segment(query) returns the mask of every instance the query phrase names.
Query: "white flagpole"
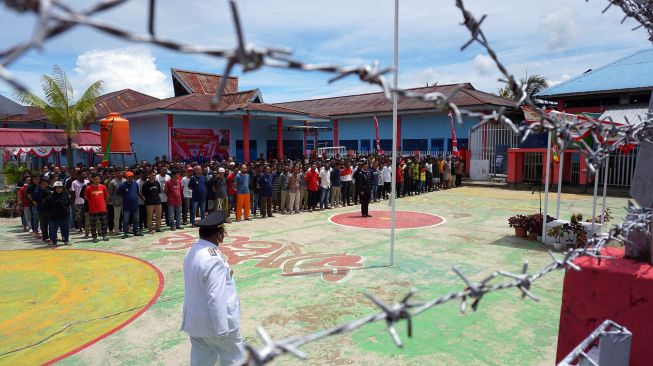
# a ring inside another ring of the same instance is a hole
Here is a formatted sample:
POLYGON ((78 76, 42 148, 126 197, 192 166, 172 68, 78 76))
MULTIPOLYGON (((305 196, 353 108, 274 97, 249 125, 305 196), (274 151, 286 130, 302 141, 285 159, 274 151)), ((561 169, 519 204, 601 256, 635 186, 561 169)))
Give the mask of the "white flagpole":
MULTIPOLYGON (((395 226, 396 222, 396 198, 397 152, 397 120, 398 116, 397 105, 397 97, 396 93, 393 93, 393 117, 392 140, 393 142, 392 151, 391 196, 391 214, 390 247, 390 266, 394 265, 395 226)), ((394 58, 393 62, 394 74, 394 89, 398 88, 398 29, 399 23, 398 19, 399 7, 399 0, 395 0, 394 17, 394 58)))
POLYGON ((564 157, 564 150, 563 150, 559 157, 559 171, 558 182, 557 201, 556 218, 560 218, 560 211, 561 195, 562 177, 563 173, 564 157))
MULTIPOLYGON (((601 232, 603 233, 604 229, 605 217, 606 202, 607 192, 608 174, 609 160, 609 155, 605 158, 604 171, 604 180, 603 193, 602 202, 601 225, 601 232)), ((594 229, 594 224, 593 222, 592 229, 593 231, 594 229)))
MULTIPOLYGON (((551 152, 551 132, 548 132, 547 144, 546 161, 545 186, 545 197, 544 206, 542 236, 542 242, 546 244, 546 240, 547 232, 546 234, 547 225, 548 205, 549 183, 550 174, 551 152)), ((558 217, 555 219, 559 219, 558 217)))

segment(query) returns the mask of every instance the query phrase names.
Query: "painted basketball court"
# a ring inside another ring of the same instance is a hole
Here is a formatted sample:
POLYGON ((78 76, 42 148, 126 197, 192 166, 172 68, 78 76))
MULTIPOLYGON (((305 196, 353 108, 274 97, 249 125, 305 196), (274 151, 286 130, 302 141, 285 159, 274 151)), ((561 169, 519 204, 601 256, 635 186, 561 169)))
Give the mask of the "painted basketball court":
MULTIPOLYGON (((222 251, 232 265, 241 298, 242 332, 247 341, 257 343, 255 327, 262 324, 274 338, 315 331, 377 310, 362 294, 368 290, 387 302, 398 301, 412 286, 418 289, 417 299, 429 299, 464 287, 450 268, 454 265, 475 280, 497 269, 518 271, 524 258, 536 269, 549 262, 548 254, 535 242, 515 238, 505 219, 513 214, 538 212, 538 196, 527 192, 468 187, 397 200, 398 216, 395 267, 388 267, 389 221, 387 201, 370 205, 371 219, 360 219, 352 207, 231 224, 222 251)), ((196 239, 197 232, 186 230, 93 244, 73 235, 73 248, 48 249, 20 230, 18 220, 1 219, 0 230, 0 365, 54 363, 61 365, 187 365, 190 345, 185 334, 179 331, 183 293, 182 261, 186 251, 196 239)), ((397 350, 381 322, 356 331, 321 341, 302 348, 311 355, 310 365, 432 364, 505 365, 549 365, 554 360, 563 272, 545 277, 533 290, 541 303, 522 300, 518 291, 497 292, 484 298, 478 312, 460 316, 457 303, 446 304, 415 318, 413 338, 407 338, 404 327, 397 328, 406 347, 397 350)), ((591 213, 591 196, 563 195, 563 217, 573 212, 591 213)), ((626 199, 608 198, 608 205, 618 219, 622 214, 626 199)), ((286 355, 275 364, 301 364, 286 355)))

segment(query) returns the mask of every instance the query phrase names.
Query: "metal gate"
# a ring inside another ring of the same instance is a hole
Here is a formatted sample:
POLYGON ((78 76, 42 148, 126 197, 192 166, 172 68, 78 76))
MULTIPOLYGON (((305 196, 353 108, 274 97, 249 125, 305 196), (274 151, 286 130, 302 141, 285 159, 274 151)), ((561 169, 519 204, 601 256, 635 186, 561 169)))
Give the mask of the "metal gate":
POLYGON ((529 152, 524 154, 523 177, 523 183, 536 183, 541 182, 542 178, 543 160, 544 157, 542 153, 534 152, 529 152))
MULTIPOLYGON (((622 153, 620 152, 609 156, 608 171, 608 186, 627 187, 631 185, 632 178, 635 170, 636 163, 639 147, 637 147, 628 153, 622 153)), ((603 185, 604 179, 604 170, 602 166, 599 173, 599 184, 603 185)))
POLYGON ((469 147, 471 154, 471 166, 482 166, 487 169, 488 174, 487 179, 493 176, 505 176, 507 173, 507 148, 515 148, 519 146, 519 135, 514 133, 512 129, 502 124, 496 122, 494 123, 480 123, 472 127, 469 132, 469 147))

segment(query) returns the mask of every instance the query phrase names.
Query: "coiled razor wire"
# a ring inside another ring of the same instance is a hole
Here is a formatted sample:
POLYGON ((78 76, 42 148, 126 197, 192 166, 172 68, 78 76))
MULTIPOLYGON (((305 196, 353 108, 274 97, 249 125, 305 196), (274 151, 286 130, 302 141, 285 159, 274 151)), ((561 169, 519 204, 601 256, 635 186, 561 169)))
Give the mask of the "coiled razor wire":
MULTIPOLYGON (((218 105, 228 77, 237 64, 246 72, 271 67, 311 72, 316 71, 332 74, 329 84, 350 76, 357 76, 362 82, 378 86, 389 101, 395 96, 430 103, 436 110, 451 111, 458 123, 462 124, 462 115, 477 118, 483 123, 504 123, 525 140, 532 133, 552 133, 558 145, 563 150, 573 142, 578 143, 592 173, 600 167, 609 154, 622 146, 653 141, 653 114, 642 117, 637 121, 627 121, 624 125, 605 124, 588 116, 594 148, 582 140, 576 142, 573 137, 580 134, 578 122, 560 115, 550 114, 538 107, 526 90, 526 85, 518 81, 501 62, 481 27, 486 15, 476 18, 465 6, 463 0, 455 0, 455 6, 462 12, 463 24, 472 37, 461 47, 461 52, 474 43, 484 48, 502 75, 502 80, 517 97, 516 107, 530 107, 537 115, 540 121, 527 125, 517 125, 506 114, 510 109, 501 108, 490 113, 482 113, 460 108, 452 101, 462 85, 447 94, 439 92, 421 93, 390 86, 385 77, 393 68, 379 66, 378 62, 361 66, 341 66, 329 64, 308 64, 292 58, 292 50, 285 48, 259 48, 246 42, 236 0, 228 0, 238 45, 233 49, 184 43, 158 36, 154 27, 156 0, 149 0, 147 13, 148 33, 137 33, 100 20, 94 16, 123 4, 129 0, 103 0, 83 11, 76 11, 61 0, 3 0, 6 6, 18 12, 30 12, 39 16, 31 38, 0 52, 0 78, 19 90, 28 90, 9 70, 9 66, 30 50, 42 48, 43 43, 78 26, 87 26, 107 34, 129 41, 154 45, 185 54, 201 54, 227 60, 222 80, 212 101, 213 107, 218 105)), ((304 360, 308 357, 299 347, 323 338, 348 332, 373 322, 385 321, 391 337, 398 347, 404 346, 394 325, 406 320, 408 337, 412 337, 412 318, 436 306, 459 299, 461 312, 466 312, 469 301, 474 312, 485 295, 497 291, 515 288, 521 292, 522 296, 538 302, 536 295, 531 292, 533 283, 551 272, 564 269, 581 270, 573 261, 583 255, 602 260, 601 250, 610 242, 615 241, 627 245, 629 234, 636 230, 651 239, 650 225, 653 215, 652 210, 629 203, 625 220, 604 234, 590 238, 584 248, 570 249, 561 257, 549 252, 552 261, 538 272, 528 273, 528 262, 524 262, 520 273, 501 271, 493 272, 479 282, 473 282, 457 269, 453 269, 465 284, 462 290, 443 295, 429 301, 410 301, 416 290, 412 289, 398 303, 386 304, 373 294, 365 294, 381 311, 330 328, 311 333, 275 340, 261 326, 256 329, 263 344, 258 347, 246 345, 248 356, 243 365, 265 365, 286 352, 304 360)), ((623 11, 625 19, 634 19, 639 25, 634 29, 645 28, 653 43, 653 0, 609 0, 604 12, 614 5, 623 11)))

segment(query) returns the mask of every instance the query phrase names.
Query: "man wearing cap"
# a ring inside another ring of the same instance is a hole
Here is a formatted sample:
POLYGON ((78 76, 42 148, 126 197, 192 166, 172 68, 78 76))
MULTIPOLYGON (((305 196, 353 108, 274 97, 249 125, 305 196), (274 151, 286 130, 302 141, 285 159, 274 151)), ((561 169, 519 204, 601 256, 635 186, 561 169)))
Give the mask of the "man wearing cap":
POLYGON ((226 234, 224 223, 226 219, 224 212, 216 211, 197 223, 200 238, 187 253, 184 262, 184 271, 185 291, 183 311, 183 319, 181 329, 189 334, 191 343, 191 365, 215 365, 218 360, 222 366, 238 364, 244 360, 244 346, 240 331, 240 304, 236 288, 236 284, 229 266, 218 249, 226 234))
POLYGON ((370 199, 371 189, 371 176, 368 170, 368 164, 365 160, 359 164, 359 168, 356 172, 354 178, 356 185, 356 191, 360 198, 361 206, 361 211, 362 217, 372 217, 368 213, 368 208, 370 199))

